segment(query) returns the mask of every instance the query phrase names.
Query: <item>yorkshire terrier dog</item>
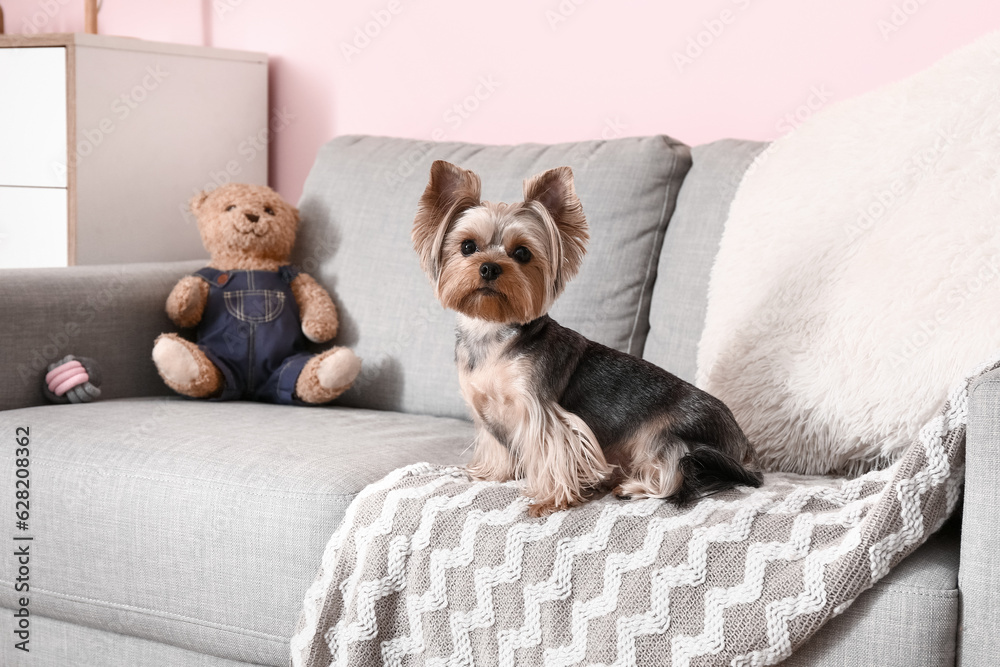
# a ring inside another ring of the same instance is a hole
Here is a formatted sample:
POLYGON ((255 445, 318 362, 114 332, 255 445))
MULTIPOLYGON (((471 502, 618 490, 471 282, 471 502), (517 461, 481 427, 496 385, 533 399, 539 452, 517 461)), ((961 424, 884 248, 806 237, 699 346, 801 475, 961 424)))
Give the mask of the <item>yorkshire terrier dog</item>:
POLYGON ((462 393, 474 416, 476 431, 470 475, 486 480, 526 479, 526 494, 534 499, 529 512, 535 517, 580 504, 601 487, 613 487, 616 496, 666 498, 680 505, 708 494, 742 485, 758 487, 763 479, 755 469, 755 452, 729 410, 720 400, 648 362, 591 341, 551 319, 546 313, 580 266, 590 234, 568 166, 550 170, 524 181, 524 202, 509 204, 480 201, 480 179, 476 174, 441 160, 435 161, 414 222, 411 238, 442 305, 458 312, 456 355, 462 393))

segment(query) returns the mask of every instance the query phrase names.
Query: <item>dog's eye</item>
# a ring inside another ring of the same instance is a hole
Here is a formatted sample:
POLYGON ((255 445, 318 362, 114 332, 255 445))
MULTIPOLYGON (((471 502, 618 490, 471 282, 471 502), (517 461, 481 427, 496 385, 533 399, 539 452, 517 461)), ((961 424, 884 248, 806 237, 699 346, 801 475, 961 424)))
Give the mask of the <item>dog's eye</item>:
POLYGON ((519 246, 513 251, 512 256, 518 263, 524 264, 530 261, 532 255, 529 249, 523 246, 519 246))
POLYGON ((275 214, 274 211, 271 207, 265 207, 264 210, 265 213, 272 216, 275 214))
POLYGON ((464 256, 469 256, 473 254, 477 251, 477 246, 474 240, 464 240, 461 245, 461 251, 464 256))
POLYGON ((235 205, 230 205, 225 209, 227 213, 228 212, 233 210, 236 208, 235 205))

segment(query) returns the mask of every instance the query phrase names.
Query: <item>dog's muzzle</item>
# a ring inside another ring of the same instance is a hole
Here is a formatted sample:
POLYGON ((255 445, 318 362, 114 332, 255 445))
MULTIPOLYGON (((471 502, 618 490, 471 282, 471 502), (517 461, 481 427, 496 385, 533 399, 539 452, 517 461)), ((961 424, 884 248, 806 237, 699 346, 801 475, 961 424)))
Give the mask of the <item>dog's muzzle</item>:
POLYGON ((479 272, 481 277, 485 280, 491 282, 497 279, 502 274, 502 269, 499 264, 492 262, 486 262, 481 265, 479 272))

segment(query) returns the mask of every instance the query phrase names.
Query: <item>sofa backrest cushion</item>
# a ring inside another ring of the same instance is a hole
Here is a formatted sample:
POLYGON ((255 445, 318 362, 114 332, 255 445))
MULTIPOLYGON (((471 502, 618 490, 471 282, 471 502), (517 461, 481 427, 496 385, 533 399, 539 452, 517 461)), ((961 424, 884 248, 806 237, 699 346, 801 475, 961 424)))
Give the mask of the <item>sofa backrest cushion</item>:
POLYGON ((659 261, 650 310, 650 328, 643 353, 644 358, 691 382, 695 380, 697 349, 705 321, 709 280, 730 205, 743 175, 767 144, 760 142, 726 139, 692 148, 692 166, 682 185, 674 212, 670 220, 659 261))
POLYGON ((574 169, 575 185, 590 225, 591 240, 581 270, 550 313, 556 320, 603 344, 638 355, 642 353, 648 326, 648 311, 663 235, 690 162, 689 148, 665 136, 547 145, 490 146, 346 135, 324 145, 308 178, 300 205, 302 221, 294 261, 334 293, 342 325, 336 343, 352 347, 363 360, 363 370, 353 388, 337 399, 340 405, 446 416, 468 416, 460 395, 454 361, 454 313, 444 311, 434 297, 431 285, 421 270, 410 240, 412 222, 433 161, 443 159, 480 174, 484 201, 521 201, 523 179, 553 167, 567 165, 574 169))

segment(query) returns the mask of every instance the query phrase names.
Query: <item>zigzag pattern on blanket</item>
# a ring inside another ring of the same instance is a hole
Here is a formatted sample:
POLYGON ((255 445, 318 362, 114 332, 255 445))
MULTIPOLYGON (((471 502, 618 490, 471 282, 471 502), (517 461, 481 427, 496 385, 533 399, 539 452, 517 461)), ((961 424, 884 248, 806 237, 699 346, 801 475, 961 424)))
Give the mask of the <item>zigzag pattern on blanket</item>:
POLYGON ((419 464, 399 470, 367 489, 354 501, 342 526, 328 544, 320 574, 309 593, 293 644, 293 664, 304 667, 357 664, 499 665, 660 664, 668 653, 673 665, 690 665, 704 656, 735 665, 769 665, 786 657, 826 620, 839 613, 940 526, 957 502, 962 470, 954 463, 961 458, 967 409, 967 379, 952 391, 944 411, 926 425, 903 459, 891 468, 846 481, 771 474, 761 490, 740 489, 706 499, 683 511, 657 499, 625 502, 607 497, 540 519, 528 518, 527 501, 517 483, 472 482, 458 469, 419 464))

